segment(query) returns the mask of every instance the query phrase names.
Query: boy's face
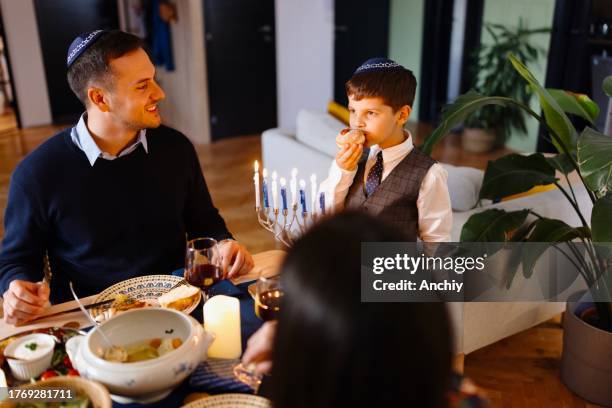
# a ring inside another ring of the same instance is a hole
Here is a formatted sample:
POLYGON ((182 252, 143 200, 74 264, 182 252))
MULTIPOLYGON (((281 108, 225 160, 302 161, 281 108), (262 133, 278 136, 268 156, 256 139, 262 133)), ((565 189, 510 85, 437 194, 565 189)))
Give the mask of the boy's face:
POLYGON ((161 119, 157 105, 158 102, 165 98, 165 94, 155 80, 155 69, 144 49, 138 49, 111 61, 110 63, 113 79, 113 88, 110 93, 111 111, 117 120, 130 128, 137 129, 158 127, 161 123, 161 119))
POLYGON ((377 144, 382 148, 386 148, 402 142, 403 140, 403 126, 409 117, 410 111, 410 107, 406 105, 394 112, 391 106, 385 104, 383 99, 379 97, 367 98, 363 98, 360 100, 355 100, 353 96, 349 95, 349 102, 348 107, 350 115, 350 127, 362 130, 366 139, 365 146, 368 147, 377 144))

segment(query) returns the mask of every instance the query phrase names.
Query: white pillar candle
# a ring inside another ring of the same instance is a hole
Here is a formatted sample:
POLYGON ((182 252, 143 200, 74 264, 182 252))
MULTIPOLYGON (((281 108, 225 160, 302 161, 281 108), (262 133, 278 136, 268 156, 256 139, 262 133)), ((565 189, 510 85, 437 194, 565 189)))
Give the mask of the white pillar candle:
POLYGON ((291 172, 290 186, 291 196, 291 207, 293 208, 297 203, 297 176, 298 172, 297 168, 293 168, 291 172))
POLYGON ((276 171, 273 171, 272 176, 272 194, 273 208, 274 210, 278 210, 278 193, 277 176, 278 178, 276 171))
POLYGON ((257 160, 255 160, 254 165, 254 180, 255 196, 256 208, 260 208, 260 195, 259 174, 259 164, 257 160))
POLYGON ((316 175, 312 174, 310 179, 311 183, 311 210, 313 214, 316 213, 317 203, 316 204, 317 198, 317 184, 316 175))
POLYGON ((212 296, 204 305, 203 312, 204 326, 205 330, 214 334, 215 338, 207 353, 208 357, 213 358, 221 358, 228 359, 239 358, 242 352, 241 343, 240 310, 239 300, 235 298, 223 295, 212 296))

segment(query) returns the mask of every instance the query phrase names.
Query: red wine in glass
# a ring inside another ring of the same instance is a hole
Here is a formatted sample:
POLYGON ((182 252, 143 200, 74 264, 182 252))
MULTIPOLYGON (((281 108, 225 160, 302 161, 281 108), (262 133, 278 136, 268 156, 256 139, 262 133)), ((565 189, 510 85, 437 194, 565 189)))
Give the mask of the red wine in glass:
POLYGON ((265 321, 273 320, 278 319, 278 315, 280 310, 280 306, 283 295, 282 290, 278 289, 270 289, 262 292, 258 294, 255 303, 255 311, 257 316, 261 319, 265 321))
POLYGON ((187 245, 185 265, 185 280, 192 285, 202 289, 204 296, 204 302, 207 301, 211 286, 221 280, 223 276, 223 272, 221 266, 221 257, 217 242, 214 238, 197 238, 192 240, 188 241, 187 245))
POLYGON ((221 267, 211 264, 197 264, 189 266, 186 270, 185 277, 188 283, 194 286, 201 288, 207 295, 210 287, 221 280, 223 275, 221 267))

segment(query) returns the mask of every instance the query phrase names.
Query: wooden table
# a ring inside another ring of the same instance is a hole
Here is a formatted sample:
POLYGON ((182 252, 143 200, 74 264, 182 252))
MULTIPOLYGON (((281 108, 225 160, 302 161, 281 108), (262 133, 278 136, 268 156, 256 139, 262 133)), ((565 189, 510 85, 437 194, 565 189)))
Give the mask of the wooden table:
MULTIPOLYGON (((26 324, 18 327, 8 324, 4 320, 0 320, 0 339, 25 331, 53 326, 60 327, 69 322, 77 322, 80 328, 89 327, 90 323, 81 311, 77 311, 57 316, 54 316, 37 320, 31 324, 26 324)), ((277 274, 281 263, 286 253, 280 250, 272 250, 259 253, 253 256, 255 265, 252 271, 247 274, 231 280, 236 284, 258 279, 259 275, 270 276, 277 274)), ((74 300, 49 307, 45 314, 51 314, 71 309, 78 306, 74 300)), ((97 296, 97 294, 81 299, 84 305, 92 303, 97 296)))

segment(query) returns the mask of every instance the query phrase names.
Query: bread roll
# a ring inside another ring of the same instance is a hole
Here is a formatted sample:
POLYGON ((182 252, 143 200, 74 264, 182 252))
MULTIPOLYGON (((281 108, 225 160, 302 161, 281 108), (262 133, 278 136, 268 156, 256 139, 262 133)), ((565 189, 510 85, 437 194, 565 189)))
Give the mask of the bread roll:
POLYGON ((360 130, 356 129, 346 129, 336 138, 337 145, 341 148, 343 144, 365 144, 365 137, 364 133, 360 130))
POLYGON ((199 288, 189 285, 182 285, 164 294, 157 299, 161 307, 174 309, 177 310, 183 310, 189 307, 197 298, 200 292, 199 288))

